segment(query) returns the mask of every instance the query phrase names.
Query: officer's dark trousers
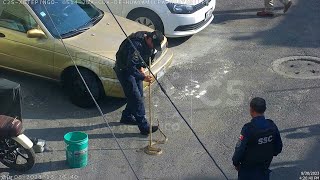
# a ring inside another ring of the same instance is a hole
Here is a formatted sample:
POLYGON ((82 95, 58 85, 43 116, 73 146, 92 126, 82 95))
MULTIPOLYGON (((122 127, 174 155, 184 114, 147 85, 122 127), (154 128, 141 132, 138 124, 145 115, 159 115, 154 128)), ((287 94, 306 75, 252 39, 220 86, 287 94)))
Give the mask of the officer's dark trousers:
POLYGON ((242 169, 241 167, 238 173, 238 180, 269 180, 270 174, 271 171, 269 169, 259 168, 261 167, 245 168, 243 167, 242 169))
POLYGON ((140 130, 148 130, 149 126, 145 117, 145 108, 143 98, 143 84, 141 80, 137 80, 134 76, 130 75, 125 71, 120 71, 116 69, 115 70, 115 71, 124 91, 125 95, 127 98, 127 104, 125 109, 122 113, 122 118, 126 119, 127 120, 133 120, 133 115, 138 123, 138 126, 140 130))

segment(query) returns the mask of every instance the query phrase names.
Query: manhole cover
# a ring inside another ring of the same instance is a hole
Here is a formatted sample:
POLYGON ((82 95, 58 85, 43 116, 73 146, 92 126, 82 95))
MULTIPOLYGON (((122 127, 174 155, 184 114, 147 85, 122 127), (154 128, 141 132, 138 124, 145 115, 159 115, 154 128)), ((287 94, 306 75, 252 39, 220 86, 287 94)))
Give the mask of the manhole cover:
POLYGON ((283 58, 277 60, 272 63, 273 70, 278 73, 284 76, 292 78, 305 79, 316 79, 320 78, 320 58, 316 57, 308 56, 293 56, 289 57, 283 58))

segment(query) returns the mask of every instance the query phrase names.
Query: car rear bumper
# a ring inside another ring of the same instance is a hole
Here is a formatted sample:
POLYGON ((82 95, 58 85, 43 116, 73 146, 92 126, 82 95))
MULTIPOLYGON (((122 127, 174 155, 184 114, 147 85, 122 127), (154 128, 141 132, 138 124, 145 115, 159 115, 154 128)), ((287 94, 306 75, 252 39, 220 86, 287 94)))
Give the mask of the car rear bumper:
MULTIPOLYGON (((163 74, 168 68, 172 62, 173 53, 171 49, 166 48, 162 53, 158 60, 155 62, 153 64, 151 68, 153 73, 157 78, 161 78, 160 76, 164 75, 163 74)), ((100 79, 104 88, 106 97, 107 96, 116 97, 120 98, 124 98, 125 96, 120 83, 118 79, 115 79, 100 77, 100 79)), ((149 84, 144 82, 144 87, 145 89, 148 85, 149 84)), ((146 74, 148 74, 148 71, 146 71, 146 74)))

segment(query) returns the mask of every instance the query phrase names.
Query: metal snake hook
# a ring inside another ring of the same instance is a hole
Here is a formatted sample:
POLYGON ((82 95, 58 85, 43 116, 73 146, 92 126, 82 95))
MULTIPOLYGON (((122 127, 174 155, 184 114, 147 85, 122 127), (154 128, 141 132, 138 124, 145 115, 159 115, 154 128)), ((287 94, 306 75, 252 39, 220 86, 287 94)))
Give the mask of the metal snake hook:
MULTIPOLYGON (((151 155, 158 155, 162 154, 163 150, 162 152, 161 148, 154 147, 155 144, 159 144, 155 142, 153 142, 152 137, 152 118, 153 120, 151 102, 152 97, 151 88, 151 82, 149 82, 149 89, 148 94, 149 98, 149 117, 150 121, 149 130, 149 142, 148 146, 145 147, 144 150, 145 153, 151 155)), ((149 68, 150 70, 151 68, 151 59, 149 59, 149 68)), ((151 73, 149 69, 149 76, 151 73)), ((159 125, 159 120, 158 123, 159 125)))
POLYGON ((167 143, 168 139, 168 138, 161 129, 160 127, 160 123, 158 119, 157 119, 159 130, 159 131, 163 137, 165 139, 161 140, 155 140, 154 143, 157 144, 165 144, 166 141, 167 143))

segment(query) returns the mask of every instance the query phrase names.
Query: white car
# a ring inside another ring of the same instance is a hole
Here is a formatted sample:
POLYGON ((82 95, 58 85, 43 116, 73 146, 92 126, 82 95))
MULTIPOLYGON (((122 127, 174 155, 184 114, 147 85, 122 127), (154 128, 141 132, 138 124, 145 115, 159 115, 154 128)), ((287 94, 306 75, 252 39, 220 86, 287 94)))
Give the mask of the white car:
MULTIPOLYGON (((110 7, 114 14, 125 17, 127 18, 145 25, 153 29, 161 30, 167 37, 178 37, 189 36, 199 32, 209 25, 214 18, 213 13, 216 4, 216 0, 105 0, 105 1, 110 7)), ((92 3, 102 10, 109 12, 107 7, 104 2, 104 0, 90 0, 92 3)))

